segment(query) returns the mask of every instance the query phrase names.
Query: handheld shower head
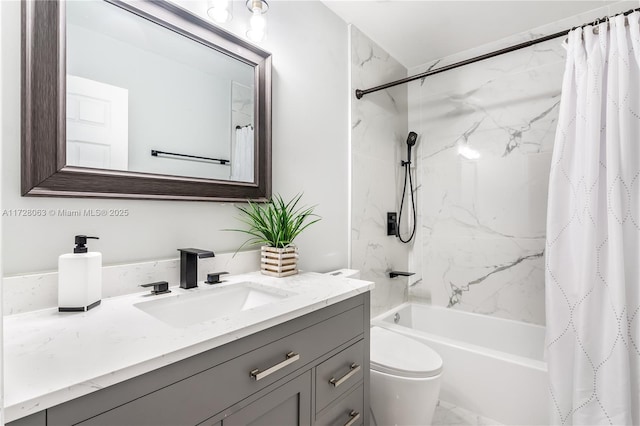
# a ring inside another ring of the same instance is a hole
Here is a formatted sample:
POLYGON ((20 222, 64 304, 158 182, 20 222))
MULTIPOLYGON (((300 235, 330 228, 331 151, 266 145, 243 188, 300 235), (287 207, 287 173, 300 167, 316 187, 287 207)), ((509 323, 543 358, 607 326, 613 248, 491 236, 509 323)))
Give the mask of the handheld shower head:
POLYGON ((401 164, 403 166, 411 164, 411 155, 412 147, 416 144, 418 136, 417 132, 410 131, 406 142, 407 146, 407 161, 402 161, 401 164))
POLYGON ((411 174, 412 154, 411 156, 412 147, 416 145, 418 136, 417 132, 410 131, 406 142, 407 144, 407 161, 401 161, 401 164, 404 169, 404 183, 397 222, 396 235, 402 243, 409 243, 413 238, 416 231, 417 216, 415 206, 413 182, 411 174), (400 226, 404 203, 407 192, 407 180, 409 183, 409 192, 411 199, 411 203, 413 214, 412 228, 411 233, 408 239, 404 239, 400 234, 400 226))
POLYGON ((415 145, 417 141, 417 138, 418 136, 416 132, 411 131, 408 135, 407 142, 406 142, 409 147, 411 147, 415 145))

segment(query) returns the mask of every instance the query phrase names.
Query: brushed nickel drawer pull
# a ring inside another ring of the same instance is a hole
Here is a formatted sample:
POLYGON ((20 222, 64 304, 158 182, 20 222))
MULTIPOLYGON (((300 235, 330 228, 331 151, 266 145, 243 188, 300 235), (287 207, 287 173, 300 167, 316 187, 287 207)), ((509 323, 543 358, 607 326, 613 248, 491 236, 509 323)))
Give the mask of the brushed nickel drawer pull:
POLYGON ((331 378, 328 382, 335 387, 337 387, 346 381, 361 370, 361 366, 353 362, 350 366, 350 371, 344 375, 344 376, 339 379, 331 378))
POLYGON ((355 424, 359 419, 361 415, 359 414, 361 413, 354 411, 356 410, 352 410, 349 414, 349 416, 352 418, 343 426, 351 426, 355 424))
POLYGON ((260 380, 293 363, 300 359, 300 355, 293 352, 286 353, 286 359, 283 361, 263 371, 258 370, 260 369, 255 369, 250 372, 250 376, 256 381, 260 380))

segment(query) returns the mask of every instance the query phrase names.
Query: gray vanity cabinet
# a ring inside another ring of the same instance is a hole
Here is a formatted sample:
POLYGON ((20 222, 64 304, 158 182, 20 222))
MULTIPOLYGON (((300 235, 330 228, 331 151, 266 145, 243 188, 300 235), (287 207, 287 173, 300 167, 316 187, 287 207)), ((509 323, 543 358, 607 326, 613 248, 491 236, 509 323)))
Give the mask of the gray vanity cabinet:
POLYGON ((7 424, 7 426, 46 426, 46 411, 42 411, 26 417, 24 417, 7 424))
POLYGON ((124 425, 201 425, 205 426, 256 425, 291 425, 368 424, 369 389, 369 296, 368 292, 238 340, 46 410, 46 416, 31 416, 8 424, 12 426, 105 425, 111 426, 124 425))
POLYGON ((259 425, 295 425, 306 426, 311 424, 311 372, 307 372, 292 380, 234 413, 222 421, 221 426, 259 425))

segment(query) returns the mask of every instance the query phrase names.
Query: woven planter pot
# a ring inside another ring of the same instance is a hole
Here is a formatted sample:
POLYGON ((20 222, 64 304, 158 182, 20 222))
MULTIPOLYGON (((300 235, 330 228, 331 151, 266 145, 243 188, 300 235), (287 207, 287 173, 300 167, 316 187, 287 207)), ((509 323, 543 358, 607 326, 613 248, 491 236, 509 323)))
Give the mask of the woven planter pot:
POLYGON ((297 265, 298 255, 298 251, 297 247, 293 246, 282 248, 278 248, 267 246, 261 246, 261 273, 267 275, 277 277, 284 277, 297 274, 298 272, 297 265))

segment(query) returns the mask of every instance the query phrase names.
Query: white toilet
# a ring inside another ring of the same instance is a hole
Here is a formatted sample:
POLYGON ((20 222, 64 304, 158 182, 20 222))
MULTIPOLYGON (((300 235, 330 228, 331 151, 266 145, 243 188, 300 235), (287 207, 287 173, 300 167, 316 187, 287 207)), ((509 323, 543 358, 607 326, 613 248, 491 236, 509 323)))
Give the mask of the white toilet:
POLYGON ((438 399, 443 362, 441 358, 433 349, 414 339, 374 325, 371 329, 370 380, 370 401, 372 417, 372 424, 379 426, 415 426, 430 425, 438 399))
MULTIPOLYGON (((441 358, 433 349, 414 339, 380 327, 372 326, 370 337, 370 390, 371 424, 379 426, 430 426, 439 395, 441 374, 443 363, 441 358)), ((342 269, 327 273, 330 275, 359 279, 361 274, 358 270, 342 269)))

